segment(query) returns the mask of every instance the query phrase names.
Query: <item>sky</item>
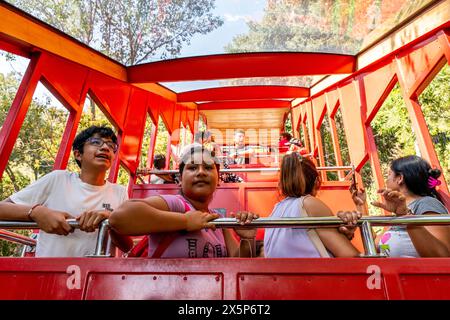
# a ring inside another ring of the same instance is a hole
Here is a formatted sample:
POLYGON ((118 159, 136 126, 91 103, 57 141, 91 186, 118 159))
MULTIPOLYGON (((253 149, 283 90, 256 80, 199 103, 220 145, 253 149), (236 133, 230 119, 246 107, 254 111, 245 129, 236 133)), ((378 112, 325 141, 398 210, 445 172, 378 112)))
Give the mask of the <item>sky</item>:
MULTIPOLYGON (((224 22, 222 26, 218 28, 206 35, 197 35, 192 38, 189 46, 185 46, 180 53, 180 57, 215 54, 224 53, 224 46, 232 41, 233 37, 237 35, 246 33, 248 31, 247 20, 259 20, 262 18, 266 4, 266 0, 216 0, 216 8, 214 13, 222 18, 224 22)), ((163 83, 163 85, 177 92, 204 88, 215 87, 219 85, 219 81, 197 81, 195 82, 163 83)), ((4 74, 10 72, 13 68, 17 71, 24 73, 29 60, 18 57, 14 63, 7 62, 4 57, 0 54, 0 72, 4 74)), ((44 93, 42 86, 38 86, 35 96, 42 96, 44 93)))
POLYGON ((217 0, 215 14, 221 16, 224 22, 223 25, 206 35, 199 35, 193 38, 190 46, 184 48, 181 52, 181 56, 206 55, 211 54, 224 53, 224 46, 232 41, 233 37, 239 34, 243 34, 248 31, 247 22, 249 20, 259 20, 262 18, 266 2, 265 0, 217 0))
MULTIPOLYGON (((198 35, 193 38, 190 45, 183 48, 179 57, 184 57, 224 53, 224 46, 231 42, 235 36, 248 32, 247 20, 261 20, 263 15, 266 4, 266 0, 217 0, 215 14, 221 16, 224 22, 222 26, 218 28, 206 35, 198 35)), ((162 83, 161 84, 176 92, 194 90, 204 88, 210 88, 219 86, 219 81, 194 81, 190 82, 184 82, 162 83)))

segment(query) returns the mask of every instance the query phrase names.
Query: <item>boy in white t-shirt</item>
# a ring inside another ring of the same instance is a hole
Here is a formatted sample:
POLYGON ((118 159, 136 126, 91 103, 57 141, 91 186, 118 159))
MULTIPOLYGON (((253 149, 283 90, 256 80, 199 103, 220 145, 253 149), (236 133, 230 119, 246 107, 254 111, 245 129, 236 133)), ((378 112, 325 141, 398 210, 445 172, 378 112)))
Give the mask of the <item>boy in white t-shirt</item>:
MULTIPOLYGON (((0 219, 7 220, 36 221, 40 229, 36 250, 36 257, 81 257, 94 253, 98 231, 97 227, 101 221, 108 218, 111 212, 123 202, 128 199, 127 191, 125 187, 105 181, 106 174, 113 162, 117 151, 117 138, 112 129, 107 127, 92 126, 76 135, 72 148, 75 159, 81 169, 79 174, 63 170, 56 170, 46 175, 0 203, 0 219), (80 225, 80 230, 73 230, 67 222, 68 218, 76 218, 80 225)), ((131 248, 132 242, 130 238, 119 235, 111 231, 112 242, 126 253, 131 248)))

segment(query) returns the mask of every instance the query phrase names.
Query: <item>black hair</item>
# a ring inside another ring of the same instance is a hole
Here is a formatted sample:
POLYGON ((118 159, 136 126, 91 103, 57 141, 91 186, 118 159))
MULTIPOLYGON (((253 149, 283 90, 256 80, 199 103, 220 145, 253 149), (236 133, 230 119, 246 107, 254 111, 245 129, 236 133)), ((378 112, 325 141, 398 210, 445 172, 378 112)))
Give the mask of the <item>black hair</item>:
POLYGON ((423 196, 431 196, 436 198, 442 202, 442 200, 438 193, 436 192, 435 187, 430 188, 428 184, 429 177, 436 179, 441 175, 441 171, 438 169, 432 169, 429 163, 422 158, 414 155, 408 156, 402 157, 392 161, 390 168, 397 175, 402 175, 405 184, 408 190, 416 195, 423 196))
POLYGON ((161 154, 158 154, 154 156, 153 164, 156 169, 160 170, 164 168, 165 167, 166 159, 165 155, 161 154))
POLYGON ((290 140, 292 139, 292 135, 291 134, 287 132, 284 132, 280 134, 282 136, 280 137, 284 137, 286 140, 290 140))
MULTIPOLYGON (((113 142, 117 144, 117 137, 112 128, 104 126, 92 126, 77 134, 74 140, 72 147, 72 151, 78 150, 82 155, 85 141, 96 134, 98 134, 102 138, 110 138, 113 142)), ((81 162, 75 158, 77 164, 81 169, 81 162)))
POLYGON ((189 163, 193 163, 194 159, 194 154, 197 153, 207 154, 210 155, 216 167, 217 171, 219 175, 220 165, 220 164, 219 160, 215 157, 215 152, 199 146, 193 146, 183 154, 179 164, 179 170, 180 176, 182 176, 185 165, 189 163))

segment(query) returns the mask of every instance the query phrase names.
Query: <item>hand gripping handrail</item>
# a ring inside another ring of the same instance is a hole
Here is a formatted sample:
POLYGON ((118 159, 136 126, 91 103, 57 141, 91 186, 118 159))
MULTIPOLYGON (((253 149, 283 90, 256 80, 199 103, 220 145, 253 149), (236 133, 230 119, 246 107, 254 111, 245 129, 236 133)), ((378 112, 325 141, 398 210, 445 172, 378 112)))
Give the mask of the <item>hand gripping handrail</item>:
MULTIPOLYGON (((431 215, 409 216, 398 217, 396 216, 365 216, 358 220, 357 226, 361 228, 361 233, 365 254, 360 257, 383 257, 383 255, 378 255, 371 230, 372 226, 412 225, 450 225, 450 215, 445 214, 439 215, 431 215)), ((239 226, 239 228, 275 228, 284 227, 307 228, 335 228, 343 224, 342 220, 336 217, 328 217, 287 218, 260 218, 248 224, 244 225, 237 224, 235 218, 222 218, 214 220, 214 225, 218 228, 222 228, 239 226)))
MULTIPOLYGON (((376 250, 374 241, 371 230, 372 226, 413 225, 421 226, 428 225, 450 225, 450 215, 446 214, 430 215, 408 216, 399 217, 395 216, 365 216, 358 220, 357 226, 361 228, 362 239, 365 251, 364 257, 379 257, 376 250)), ((328 217, 287 218, 260 218, 248 224, 244 225, 239 224, 235 218, 220 218, 213 221, 214 225, 218 228, 286 228, 290 227, 301 228, 335 228, 343 225, 342 220, 333 216, 328 217)), ((89 257, 101 257, 110 256, 109 252, 110 248, 109 225, 108 220, 105 220, 100 224, 95 253, 89 257)), ((0 221, 0 228, 9 229, 35 229, 39 228, 35 222, 0 221)), ((74 228, 79 228, 78 221, 69 218, 68 223, 74 228)))

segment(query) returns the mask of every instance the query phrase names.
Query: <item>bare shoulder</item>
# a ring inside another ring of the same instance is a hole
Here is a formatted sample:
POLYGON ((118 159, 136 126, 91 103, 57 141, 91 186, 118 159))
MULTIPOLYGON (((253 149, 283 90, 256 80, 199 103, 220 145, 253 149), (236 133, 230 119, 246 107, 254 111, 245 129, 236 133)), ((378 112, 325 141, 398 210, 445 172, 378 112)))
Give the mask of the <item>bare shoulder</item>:
POLYGON ((309 216, 332 216, 333 214, 331 210, 324 202, 317 198, 312 196, 310 196, 305 198, 304 203, 304 207, 306 210, 309 216))
POLYGON ((143 202, 159 210, 169 211, 169 207, 166 201, 160 196, 153 196, 142 199, 131 199, 128 201, 133 202, 143 202))

